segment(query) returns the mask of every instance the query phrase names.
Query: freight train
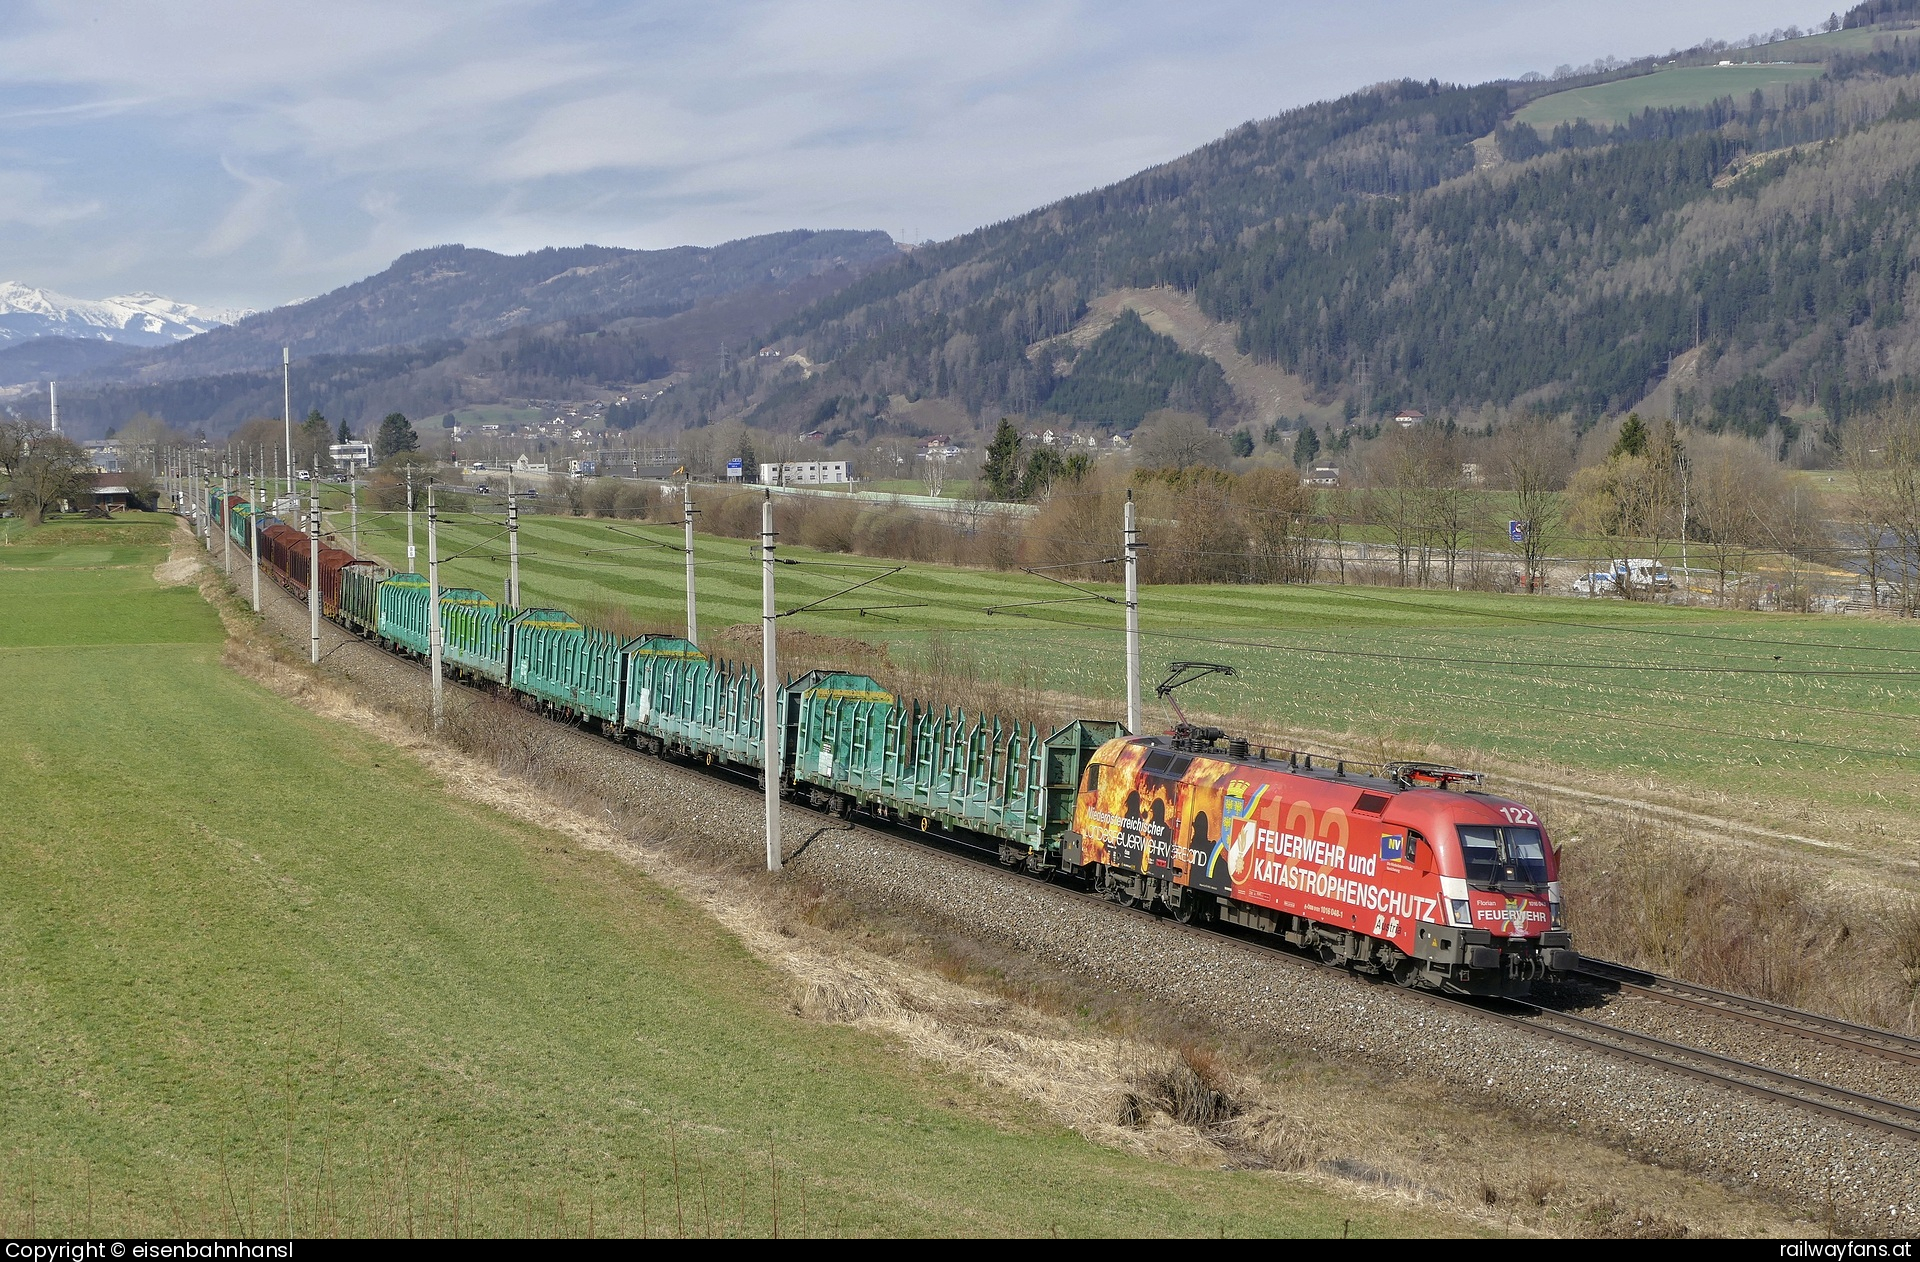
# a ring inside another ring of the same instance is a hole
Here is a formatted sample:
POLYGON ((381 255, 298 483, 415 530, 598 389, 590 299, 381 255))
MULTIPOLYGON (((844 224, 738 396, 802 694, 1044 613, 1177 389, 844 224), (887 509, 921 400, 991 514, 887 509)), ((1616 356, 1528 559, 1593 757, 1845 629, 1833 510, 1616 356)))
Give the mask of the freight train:
MULTIPOLYGON (((1410 986, 1455 993, 1513 996, 1579 965, 1563 916, 1557 855, 1540 820, 1524 804, 1480 791, 1473 773, 1423 764, 1397 763, 1369 776, 1182 723, 1166 736, 1132 735, 1116 722, 1079 719, 1049 734, 1027 723, 922 706, 865 675, 814 670, 780 684, 773 763, 782 795, 844 817, 856 812, 997 850, 1002 863, 1047 878, 1072 880, 1119 903, 1166 912, 1184 923, 1221 922, 1271 935, 1334 963, 1410 986)), ((510 608, 471 588, 440 589, 443 669, 450 675, 649 754, 677 756, 763 778, 768 762, 759 671, 712 658, 684 638, 655 634, 626 639, 552 608, 510 608)), ((429 657, 428 580, 321 545, 321 608, 328 619, 398 655, 429 657)), ((263 514, 261 560, 284 587, 304 599, 312 570, 307 534, 263 514)), ((208 510, 246 548, 250 504, 211 498, 208 510)))

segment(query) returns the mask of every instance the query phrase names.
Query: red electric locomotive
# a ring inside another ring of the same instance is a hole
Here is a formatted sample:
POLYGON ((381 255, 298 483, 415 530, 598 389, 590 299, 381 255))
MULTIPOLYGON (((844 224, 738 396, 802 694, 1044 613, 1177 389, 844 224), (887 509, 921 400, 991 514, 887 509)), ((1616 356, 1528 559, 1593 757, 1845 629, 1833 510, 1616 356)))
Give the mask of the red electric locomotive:
POLYGON ((1064 838, 1062 867, 1084 874, 1116 901, 1163 906, 1183 921, 1213 919, 1279 935, 1330 962, 1388 975, 1403 985, 1482 995, 1522 995, 1535 980, 1573 969, 1579 961, 1562 922, 1556 855, 1535 813, 1519 803, 1477 791, 1477 774, 1408 762, 1367 777, 1286 754, 1271 758, 1236 739, 1220 750, 1221 732, 1182 726, 1173 738, 1121 737, 1101 746, 1082 777, 1072 829, 1064 838))

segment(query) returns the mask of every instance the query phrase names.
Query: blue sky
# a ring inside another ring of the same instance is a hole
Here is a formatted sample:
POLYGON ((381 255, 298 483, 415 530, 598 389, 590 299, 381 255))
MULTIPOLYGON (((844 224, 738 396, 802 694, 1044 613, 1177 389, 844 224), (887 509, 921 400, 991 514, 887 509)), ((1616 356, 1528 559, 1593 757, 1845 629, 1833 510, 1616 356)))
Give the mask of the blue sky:
POLYGON ((883 228, 899 238, 940 239, 1115 179, 1193 148, 1247 120, 1401 75, 1469 83, 1613 55, 1624 57, 1825 18, 1805 4, 1716 0, 1238 3, 1221 0, 896 4, 846 0, 680 4, 536 3, 525 0, 334 0, 302 5, 244 0, 0 1, 0 277, 90 298, 144 289, 203 305, 276 306, 378 271, 404 250, 451 241, 509 252, 584 242, 645 248, 708 243, 793 227, 883 228))

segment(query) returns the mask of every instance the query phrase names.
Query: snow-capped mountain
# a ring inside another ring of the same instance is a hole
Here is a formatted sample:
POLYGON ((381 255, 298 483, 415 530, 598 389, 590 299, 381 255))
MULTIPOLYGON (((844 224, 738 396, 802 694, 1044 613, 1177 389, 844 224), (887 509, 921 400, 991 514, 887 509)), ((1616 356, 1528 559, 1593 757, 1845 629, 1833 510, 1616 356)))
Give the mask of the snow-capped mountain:
POLYGON ((9 281, 0 282, 0 346, 46 336, 95 339, 142 346, 166 345, 230 323, 252 312, 205 309, 144 292, 97 300, 78 299, 9 281))

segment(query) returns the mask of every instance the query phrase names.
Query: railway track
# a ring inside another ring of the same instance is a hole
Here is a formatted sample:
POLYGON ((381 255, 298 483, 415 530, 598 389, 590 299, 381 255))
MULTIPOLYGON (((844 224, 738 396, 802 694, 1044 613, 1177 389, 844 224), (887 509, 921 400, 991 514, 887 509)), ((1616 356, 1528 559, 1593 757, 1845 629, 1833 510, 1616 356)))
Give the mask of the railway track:
POLYGON ((1740 994, 1675 979, 1599 959, 1583 959, 1582 974, 1615 988, 1619 993, 1632 994, 1691 1011, 1706 1012, 1760 1027, 1775 1030, 1841 1049, 1906 1064, 1920 1065, 1920 1039, 1816 1014, 1740 994))
MULTIPOLYGON (((1513 1001, 1488 1001, 1405 988, 1398 994, 1452 1011, 1471 1010, 1478 1019, 1500 1023, 1626 1063, 1653 1068, 1889 1136, 1920 1144, 1920 1109, 1706 1050, 1666 1041, 1564 1011, 1513 1001)), ((1920 1041, 1654 975, 1601 961, 1590 961, 1593 978, 1659 999, 1737 1016, 1859 1052, 1920 1062, 1920 1041)), ((819 820, 822 826, 788 858, 795 859, 826 829, 857 829, 1005 871, 995 850, 935 831, 927 833, 873 819, 858 824, 793 801, 786 808, 819 820)), ((1117 904, 1099 894, 1048 881, 1064 897, 1096 902, 1118 913, 1149 919, 1166 930, 1230 944, 1296 967, 1315 969, 1338 967, 1225 927, 1183 924, 1147 909, 1117 904)), ((660 758, 734 792, 759 796, 757 777, 668 756, 660 758)), ((403 655, 386 654, 425 675, 428 666, 403 655)), ((384 653, 375 641, 362 642, 384 653)), ((634 758, 653 757, 632 750, 634 758)))

